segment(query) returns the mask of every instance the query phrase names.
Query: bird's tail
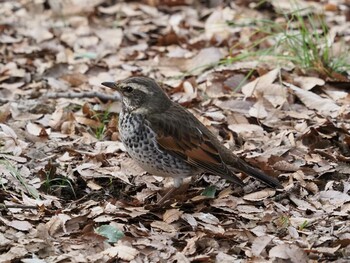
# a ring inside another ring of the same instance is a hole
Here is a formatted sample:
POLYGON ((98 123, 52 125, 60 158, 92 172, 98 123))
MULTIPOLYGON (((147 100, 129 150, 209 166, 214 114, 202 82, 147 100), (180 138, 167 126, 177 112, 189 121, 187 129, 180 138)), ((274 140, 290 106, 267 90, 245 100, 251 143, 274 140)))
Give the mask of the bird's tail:
POLYGON ((281 183, 280 183, 278 179, 271 176, 265 174, 265 173, 258 169, 251 166, 243 161, 239 159, 238 158, 239 162, 238 167, 236 165, 235 169, 236 168, 242 172, 246 173, 246 174, 251 176, 259 180, 265 184, 271 187, 276 188, 282 189, 283 187, 281 183))

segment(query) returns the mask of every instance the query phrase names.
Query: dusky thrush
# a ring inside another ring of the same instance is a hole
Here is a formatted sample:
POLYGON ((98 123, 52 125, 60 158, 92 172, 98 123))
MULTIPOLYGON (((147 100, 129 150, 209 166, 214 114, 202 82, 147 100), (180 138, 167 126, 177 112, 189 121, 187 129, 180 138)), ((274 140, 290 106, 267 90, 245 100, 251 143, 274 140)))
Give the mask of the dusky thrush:
MULTIPOLYGON (((122 94, 122 109, 119 116, 119 127, 120 137, 129 155, 146 171, 157 176, 174 178, 174 190, 182 184, 184 178, 205 172, 220 176, 225 179, 241 186, 245 184, 231 171, 242 172, 256 178, 273 188, 283 188, 280 182, 275 178, 267 175, 260 170, 254 168, 235 155, 228 149, 193 115, 187 110, 178 104, 172 101, 153 79, 144 77, 132 77, 120 82, 103 82, 102 85, 116 90, 122 94)), ((172 191, 160 200, 165 201, 172 191)))

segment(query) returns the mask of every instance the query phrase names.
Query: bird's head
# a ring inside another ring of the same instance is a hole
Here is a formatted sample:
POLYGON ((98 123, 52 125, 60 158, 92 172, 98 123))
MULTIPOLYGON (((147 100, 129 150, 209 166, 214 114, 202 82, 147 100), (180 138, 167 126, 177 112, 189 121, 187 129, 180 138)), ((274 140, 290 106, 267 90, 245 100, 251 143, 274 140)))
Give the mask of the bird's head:
POLYGON ((132 112, 146 113, 151 112, 159 112, 163 111, 170 106, 171 102, 166 94, 154 80, 146 77, 132 77, 119 82, 103 82, 102 85, 110 88, 116 90, 121 93, 122 97, 123 105, 125 111, 132 112))

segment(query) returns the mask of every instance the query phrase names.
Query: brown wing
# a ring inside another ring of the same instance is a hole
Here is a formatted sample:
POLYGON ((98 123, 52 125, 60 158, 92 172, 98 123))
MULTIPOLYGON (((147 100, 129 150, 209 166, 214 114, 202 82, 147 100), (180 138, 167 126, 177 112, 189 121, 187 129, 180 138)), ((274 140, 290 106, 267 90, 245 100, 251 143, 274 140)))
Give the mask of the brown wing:
POLYGON ((218 150, 211 141, 207 134, 209 131, 191 114, 182 108, 175 104, 174 104, 167 110, 166 114, 153 114, 148 119, 153 130, 159 131, 157 134, 157 141, 160 146, 177 156, 184 159, 188 163, 205 171, 222 177, 232 182, 243 185, 242 181, 230 171, 226 165, 222 160, 218 150))

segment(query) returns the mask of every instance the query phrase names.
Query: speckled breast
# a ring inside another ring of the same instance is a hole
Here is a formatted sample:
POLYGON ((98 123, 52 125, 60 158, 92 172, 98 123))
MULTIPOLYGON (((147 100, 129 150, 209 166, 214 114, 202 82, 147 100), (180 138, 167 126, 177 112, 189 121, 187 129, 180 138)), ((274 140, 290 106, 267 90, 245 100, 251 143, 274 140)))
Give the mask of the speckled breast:
POLYGON ((183 178, 194 175, 197 169, 184 161, 184 160, 171 154, 160 148, 156 141, 156 134, 150 127, 148 122, 143 115, 123 112, 119 115, 119 127, 120 137, 128 153, 134 161, 138 162, 138 165, 150 173, 154 175, 166 177, 176 177, 183 178))

